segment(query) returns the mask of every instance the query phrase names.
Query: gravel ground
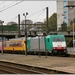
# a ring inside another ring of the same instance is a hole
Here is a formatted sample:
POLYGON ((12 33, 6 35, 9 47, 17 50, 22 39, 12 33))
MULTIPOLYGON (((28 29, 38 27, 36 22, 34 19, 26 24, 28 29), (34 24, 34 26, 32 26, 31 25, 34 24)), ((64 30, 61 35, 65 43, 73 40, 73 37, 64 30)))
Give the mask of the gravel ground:
POLYGON ((24 55, 10 54, 2 54, 4 55, 0 54, 0 60, 13 62, 17 63, 30 65, 35 66, 44 67, 48 68, 61 67, 71 66, 75 66, 75 58, 63 57, 47 56, 48 57, 44 56, 39 56, 41 57, 34 55, 35 56, 30 55, 26 55, 28 56, 24 55))

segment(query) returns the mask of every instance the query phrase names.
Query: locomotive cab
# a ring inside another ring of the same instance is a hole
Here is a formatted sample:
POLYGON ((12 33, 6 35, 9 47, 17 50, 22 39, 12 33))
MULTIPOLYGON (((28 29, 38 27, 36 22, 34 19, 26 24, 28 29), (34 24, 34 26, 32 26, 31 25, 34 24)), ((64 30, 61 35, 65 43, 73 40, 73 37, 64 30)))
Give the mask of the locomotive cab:
POLYGON ((55 54, 67 54, 66 42, 65 39, 64 35, 48 35, 46 38, 46 49, 52 53, 55 54))

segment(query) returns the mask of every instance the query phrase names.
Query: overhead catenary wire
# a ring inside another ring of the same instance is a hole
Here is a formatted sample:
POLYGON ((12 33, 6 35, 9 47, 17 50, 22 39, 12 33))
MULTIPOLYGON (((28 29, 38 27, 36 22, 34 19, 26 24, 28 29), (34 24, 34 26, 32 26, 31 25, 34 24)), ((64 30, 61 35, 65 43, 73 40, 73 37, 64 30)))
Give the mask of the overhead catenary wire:
POLYGON ((29 16, 27 16, 27 18, 32 17, 37 14, 43 10, 47 9, 45 8, 41 10, 40 10, 29 16))
POLYGON ((5 11, 6 10, 19 4, 25 0, 21 0, 21 1, 14 4, 0 11, 1 12, 5 11))
POLYGON ((45 11, 44 9, 37 17, 34 21, 45 11))
POLYGON ((6 0, 5 0, 1 2, 0 1, 0 5, 6 2, 6 0))
POLYGON ((10 6, 16 2, 13 2, 1 8, 0 9, 1 10, 2 10, 10 6))
MULTIPOLYGON (((8 22, 13 21, 19 16, 16 16, 10 20, 10 21, 8 22)), ((43 13, 45 9, 43 9, 43 10, 34 21, 43 13)))
POLYGON ((15 22, 15 19, 19 16, 15 16, 15 17, 8 21, 8 22, 12 22, 11 21, 15 22))

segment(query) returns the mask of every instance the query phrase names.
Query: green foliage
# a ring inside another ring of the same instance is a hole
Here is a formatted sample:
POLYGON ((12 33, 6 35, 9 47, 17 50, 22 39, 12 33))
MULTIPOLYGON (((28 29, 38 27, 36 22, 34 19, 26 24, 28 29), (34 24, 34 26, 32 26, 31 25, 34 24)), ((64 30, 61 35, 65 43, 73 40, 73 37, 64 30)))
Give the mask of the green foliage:
POLYGON ((35 67, 33 66, 32 65, 31 70, 35 70, 35 67))
POLYGON ((72 47, 72 42, 73 38, 71 37, 66 37, 66 41, 67 47, 72 47))
MULTIPOLYGON (((48 22, 48 28, 49 26, 48 30, 49 32, 52 31, 57 31, 57 13, 53 13, 55 14, 51 14, 53 15, 49 17, 48 22)), ((47 30, 47 26, 45 25, 43 25, 42 28, 43 30, 47 30)), ((46 22, 45 20, 43 24, 46 24, 46 22)))
POLYGON ((74 25, 74 32, 75 30, 75 23, 71 25, 68 26, 67 31, 73 31, 73 25, 74 25))
POLYGON ((71 21, 70 24, 71 26, 73 23, 73 21, 71 21))
POLYGON ((57 29, 57 14, 55 13, 53 14, 52 15, 49 19, 48 22, 49 20, 49 31, 56 31, 57 29))
POLYGON ((61 25, 61 31, 67 31, 67 25, 64 21, 61 25))
POLYGON ((70 24, 67 29, 67 31, 73 31, 73 27, 74 27, 74 31, 75 31, 75 18, 74 20, 70 22, 70 24), (74 25, 74 26, 73 26, 73 25, 74 25))
POLYGON ((41 27, 42 30, 45 31, 46 31, 47 26, 46 28, 46 22, 44 22, 41 27), (44 26, 44 24, 45 24, 45 25, 44 26))

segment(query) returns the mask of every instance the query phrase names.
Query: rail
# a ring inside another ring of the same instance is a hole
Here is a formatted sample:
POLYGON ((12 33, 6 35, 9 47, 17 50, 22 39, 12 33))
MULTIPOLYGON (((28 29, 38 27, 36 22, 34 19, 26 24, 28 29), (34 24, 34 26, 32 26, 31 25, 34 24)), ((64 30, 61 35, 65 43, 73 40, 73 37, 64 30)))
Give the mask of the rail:
POLYGON ((0 74, 44 74, 41 72, 28 69, 25 67, 21 67, 21 65, 19 65, 12 63, 8 62, 0 61, 0 74))
POLYGON ((58 71, 56 70, 48 69, 40 67, 37 67, 26 65, 15 63, 4 61, 0 61, 0 74, 69 74, 66 72, 58 71))

